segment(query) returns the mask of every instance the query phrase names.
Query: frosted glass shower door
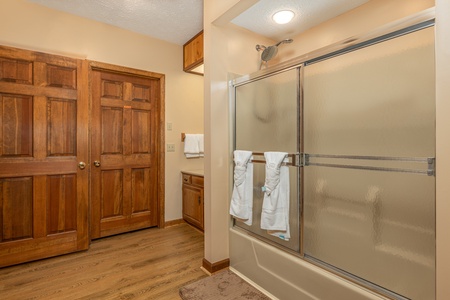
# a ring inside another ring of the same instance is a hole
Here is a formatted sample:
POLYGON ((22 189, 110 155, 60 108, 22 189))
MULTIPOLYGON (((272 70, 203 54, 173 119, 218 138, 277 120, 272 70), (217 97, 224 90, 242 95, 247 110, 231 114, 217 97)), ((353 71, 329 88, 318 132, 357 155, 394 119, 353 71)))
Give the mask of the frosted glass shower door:
POLYGON ((435 178, 434 174, 435 132, 434 26, 309 65, 304 68, 304 150, 305 154, 304 183, 304 256, 327 265, 375 288, 379 287, 410 299, 430 300, 435 298, 435 178))
MULTIPOLYGON (((286 152, 290 154, 297 154, 299 150, 298 118, 299 112, 299 98, 298 94, 299 84, 299 69, 295 68, 268 77, 248 82, 235 88, 235 149, 252 151, 254 153, 262 153, 268 151, 286 152)), ((265 181, 265 165, 263 156, 253 156, 254 160, 259 162, 253 162, 253 224, 249 226, 236 220, 235 225, 256 235, 288 249, 299 252, 300 246, 299 216, 300 214, 298 193, 299 167, 289 166, 289 185, 290 189, 289 220, 291 237, 289 241, 282 240, 269 234, 260 228, 261 214, 264 195, 261 189, 265 181)))

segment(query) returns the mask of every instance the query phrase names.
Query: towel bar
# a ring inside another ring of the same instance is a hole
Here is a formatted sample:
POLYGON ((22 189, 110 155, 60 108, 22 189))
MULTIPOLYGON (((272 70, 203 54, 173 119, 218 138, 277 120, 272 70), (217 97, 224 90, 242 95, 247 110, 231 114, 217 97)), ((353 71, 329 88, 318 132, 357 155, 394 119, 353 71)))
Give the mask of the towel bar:
POLYGON ((302 153, 303 158, 302 159, 304 166, 312 166, 327 167, 340 168, 353 169, 377 171, 411 173, 426 175, 431 176, 435 176, 435 157, 394 157, 372 156, 339 155, 334 155, 312 154, 302 153), (344 164, 320 162, 311 162, 311 158, 328 159, 362 160, 373 161, 391 161, 402 162, 427 163, 427 170, 399 168, 361 165, 344 164))
MULTIPOLYGON (((283 165, 288 166, 293 166, 298 167, 299 165, 299 154, 288 154, 287 157, 292 160, 289 162, 284 162, 283 165)), ((266 163, 265 158, 264 160, 258 159, 252 159, 251 162, 256 163, 266 163)), ((260 152, 253 152, 252 154, 255 156, 264 156, 264 153, 260 152)))

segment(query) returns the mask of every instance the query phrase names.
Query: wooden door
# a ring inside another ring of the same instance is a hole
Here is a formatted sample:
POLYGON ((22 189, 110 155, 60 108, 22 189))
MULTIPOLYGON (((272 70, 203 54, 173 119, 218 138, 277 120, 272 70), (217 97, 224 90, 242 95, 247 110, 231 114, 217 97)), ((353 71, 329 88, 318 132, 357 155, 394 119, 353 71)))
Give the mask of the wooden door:
POLYGON ((88 94, 86 94, 87 76, 87 63, 78 60, 0 46, 0 230, 0 267, 89 248, 88 247, 88 170, 79 168, 77 163, 88 160, 88 94))
POLYGON ((160 143, 158 139, 159 129, 160 82, 159 78, 118 73, 114 73, 107 70, 98 70, 94 68, 92 72, 92 135, 91 162, 92 180, 91 184, 92 208, 91 237, 97 238, 147 227, 158 226, 159 213, 162 209, 158 204, 158 188, 159 180, 158 175, 159 149, 160 143))

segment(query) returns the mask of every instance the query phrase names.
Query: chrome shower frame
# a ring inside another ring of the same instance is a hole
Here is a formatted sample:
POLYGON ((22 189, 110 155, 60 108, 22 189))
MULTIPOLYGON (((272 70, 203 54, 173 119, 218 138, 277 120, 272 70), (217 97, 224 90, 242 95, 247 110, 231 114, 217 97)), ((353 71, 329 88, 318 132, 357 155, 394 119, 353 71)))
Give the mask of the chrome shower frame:
MULTIPOLYGON (((238 77, 229 81, 230 109, 231 113, 235 111, 235 103, 236 87, 261 79, 272 76, 278 73, 297 68, 300 68, 300 107, 303 102, 303 79, 302 70, 304 66, 310 65, 335 56, 350 52, 382 42, 426 28, 431 27, 435 25, 435 8, 430 8, 419 13, 386 25, 362 35, 350 37, 344 40, 317 50, 286 61, 279 64, 262 69, 263 60, 261 60, 260 70, 250 74, 238 77)), ((402 296, 366 281, 353 275, 304 254, 303 249, 302 237, 300 241, 300 252, 293 251, 237 226, 236 227, 233 219, 233 229, 247 234, 307 261, 343 278, 391 299, 407 300, 402 296)), ((236 139, 235 117, 233 113, 231 116, 232 150, 236 149, 236 139)), ((432 163, 432 169, 430 169, 430 162, 427 161, 429 167, 425 174, 429 176, 435 176, 434 171, 434 160, 432 163)), ((256 45, 256 51, 265 51, 268 47, 261 45, 256 45)), ((233 166, 230 164, 230 174, 233 174, 233 166)), ((300 199, 300 203, 303 203, 303 199, 300 199)), ((303 231, 303 225, 299 230, 303 231)), ((305 163, 303 158, 301 164, 305 163)), ((298 142, 303 145, 302 141, 298 142)))

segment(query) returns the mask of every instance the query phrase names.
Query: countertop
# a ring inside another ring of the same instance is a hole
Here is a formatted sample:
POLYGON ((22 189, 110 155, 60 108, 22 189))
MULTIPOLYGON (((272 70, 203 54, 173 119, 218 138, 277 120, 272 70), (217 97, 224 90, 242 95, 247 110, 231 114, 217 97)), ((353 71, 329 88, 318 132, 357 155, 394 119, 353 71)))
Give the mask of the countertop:
POLYGON ((181 170, 182 173, 192 175, 199 176, 203 177, 204 175, 204 170, 202 169, 196 169, 194 170, 181 170))

